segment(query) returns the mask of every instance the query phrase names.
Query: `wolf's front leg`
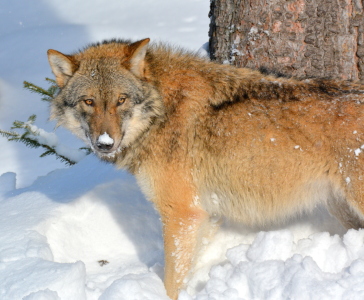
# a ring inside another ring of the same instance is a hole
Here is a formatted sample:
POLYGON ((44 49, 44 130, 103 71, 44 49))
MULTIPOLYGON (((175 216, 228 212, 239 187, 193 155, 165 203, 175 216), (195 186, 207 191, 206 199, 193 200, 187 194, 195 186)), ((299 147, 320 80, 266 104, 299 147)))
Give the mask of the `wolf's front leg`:
POLYGON ((205 211, 195 206, 181 209, 176 208, 171 210, 173 212, 171 215, 163 217, 164 244, 165 254, 165 274, 164 281, 168 296, 172 299, 177 299, 179 291, 185 284, 185 280, 195 263, 194 259, 202 243, 202 239, 208 230, 209 217, 205 211))
POLYGON ((159 165, 158 176, 153 176, 154 173, 150 173, 153 179, 152 184, 154 199, 153 200, 161 216, 163 225, 165 260, 165 271, 164 282, 168 296, 173 299, 177 299, 179 291, 184 285, 184 281, 189 273, 194 263, 194 258, 199 249, 202 239, 209 231, 209 214, 202 208, 197 195, 198 195, 196 187, 193 182, 190 170, 183 165, 174 162, 167 165, 159 165))

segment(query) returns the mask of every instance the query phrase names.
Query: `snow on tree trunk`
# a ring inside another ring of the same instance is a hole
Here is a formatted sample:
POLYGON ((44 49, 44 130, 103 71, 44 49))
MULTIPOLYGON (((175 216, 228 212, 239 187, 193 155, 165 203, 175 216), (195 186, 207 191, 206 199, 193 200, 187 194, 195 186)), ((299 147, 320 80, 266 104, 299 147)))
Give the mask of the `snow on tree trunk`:
POLYGON ((209 33, 211 58, 219 62, 233 64, 237 66, 255 68, 264 67, 298 77, 325 77, 354 80, 364 80, 364 22, 362 1, 358 0, 220 0, 211 0, 210 15, 211 20, 209 33))

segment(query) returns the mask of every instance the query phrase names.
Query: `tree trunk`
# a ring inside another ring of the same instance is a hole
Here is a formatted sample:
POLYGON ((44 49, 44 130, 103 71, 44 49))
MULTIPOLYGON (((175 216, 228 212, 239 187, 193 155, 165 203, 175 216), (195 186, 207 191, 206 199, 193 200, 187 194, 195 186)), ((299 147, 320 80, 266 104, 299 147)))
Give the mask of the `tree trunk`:
POLYGON ((211 0, 210 15, 211 19, 209 36, 211 59, 224 63, 230 63, 240 67, 258 68, 263 67, 297 77, 326 77, 338 79, 359 80, 364 80, 364 29, 363 6, 361 0, 211 0))

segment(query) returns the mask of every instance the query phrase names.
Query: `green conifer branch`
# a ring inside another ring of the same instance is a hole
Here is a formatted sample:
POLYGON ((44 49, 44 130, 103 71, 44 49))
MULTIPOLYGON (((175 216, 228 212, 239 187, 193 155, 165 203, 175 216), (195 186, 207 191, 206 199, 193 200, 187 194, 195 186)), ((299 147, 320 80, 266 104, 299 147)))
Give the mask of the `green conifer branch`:
MULTIPOLYGON (((42 157, 53 155, 58 159, 63 162, 67 165, 72 165, 76 163, 76 162, 58 153, 55 148, 46 144, 41 143, 37 140, 37 136, 39 136, 39 132, 32 130, 32 125, 36 119, 36 115, 31 115, 26 122, 18 121, 13 122, 12 131, 0 130, 0 134, 6 138, 10 141, 22 142, 27 146, 31 148, 43 148, 46 150, 39 156, 42 157), (21 134, 13 130, 23 130, 23 133, 21 134)), ((54 98, 59 91, 59 88, 54 80, 49 78, 44 78, 50 85, 49 89, 45 89, 29 82, 24 81, 24 88, 30 91, 41 95, 42 96, 41 100, 49 102, 54 98)), ((91 153, 91 148, 83 147, 78 150, 83 150, 87 155, 91 153)))
POLYGON ((54 98, 57 93, 58 93, 59 89, 54 80, 49 78, 46 78, 46 81, 52 85, 47 89, 47 90, 36 85, 27 81, 25 81, 23 82, 24 86, 24 88, 32 92, 38 93, 39 94, 43 96, 41 99, 41 100, 49 102, 54 98))
POLYGON ((46 151, 39 156, 44 157, 50 155, 55 155, 57 160, 58 158, 67 165, 72 165, 76 163, 70 159, 64 156, 57 153, 55 148, 45 144, 39 142, 36 138, 40 134, 37 132, 32 130, 30 126, 36 120, 36 116, 34 114, 28 118, 27 122, 18 121, 14 121, 13 124, 12 129, 22 129, 25 131, 22 135, 14 131, 8 131, 0 130, 0 135, 5 137, 10 141, 22 142, 27 146, 33 148, 44 148, 46 151))

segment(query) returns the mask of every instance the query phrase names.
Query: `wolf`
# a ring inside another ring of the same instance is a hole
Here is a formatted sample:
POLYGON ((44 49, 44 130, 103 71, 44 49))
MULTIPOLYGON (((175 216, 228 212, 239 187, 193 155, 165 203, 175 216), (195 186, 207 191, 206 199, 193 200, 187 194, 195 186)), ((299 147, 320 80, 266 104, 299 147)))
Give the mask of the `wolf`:
POLYGON ((128 40, 110 40, 90 45, 82 50, 69 55, 53 50, 48 50, 48 60, 61 92, 51 102, 50 117, 85 141, 100 158, 134 174, 142 190, 160 213, 163 226, 165 257, 165 285, 168 296, 175 300, 191 273, 204 238, 210 235, 218 218, 228 218, 248 226, 264 226, 289 219, 298 214, 308 212, 318 205, 323 205, 348 228, 362 228, 364 224, 364 110, 363 102, 364 86, 356 83, 318 79, 297 79, 264 74, 259 71, 214 63, 193 53, 159 43, 150 43, 150 38, 133 42, 128 40))

